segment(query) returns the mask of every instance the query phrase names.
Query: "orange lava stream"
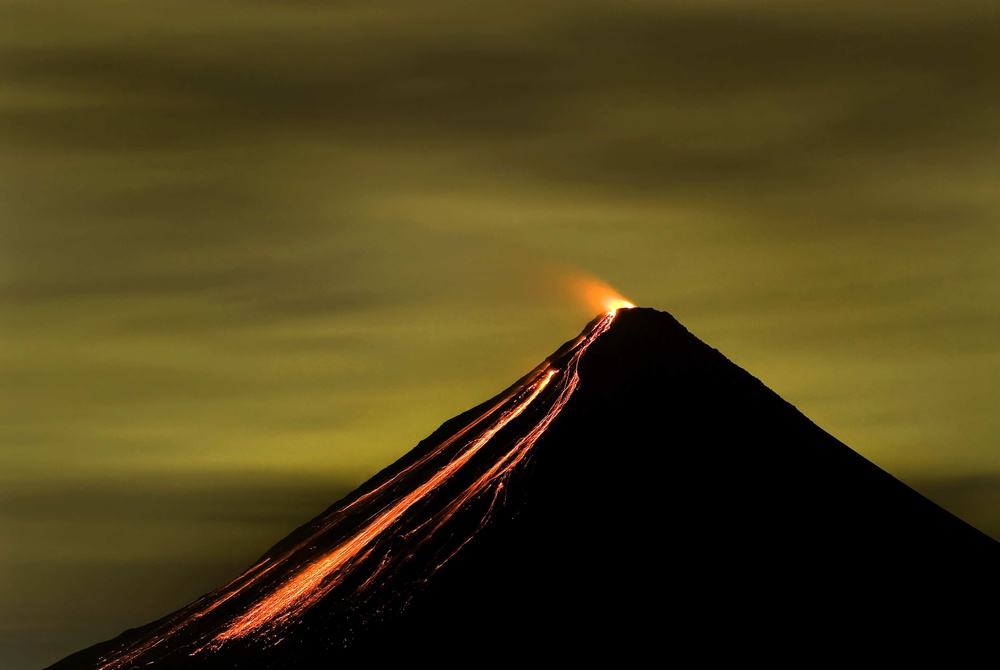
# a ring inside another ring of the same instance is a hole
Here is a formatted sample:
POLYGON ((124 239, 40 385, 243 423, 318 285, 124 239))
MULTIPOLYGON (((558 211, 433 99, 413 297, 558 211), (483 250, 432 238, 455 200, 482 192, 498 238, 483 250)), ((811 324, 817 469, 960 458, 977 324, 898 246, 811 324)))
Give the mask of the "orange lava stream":
POLYGON ((404 496, 365 527, 334 550, 296 575, 270 596, 258 603, 214 639, 219 642, 244 636, 272 622, 278 623, 313 604, 339 583, 337 579, 320 587, 321 583, 334 573, 350 566, 351 561, 378 536, 391 526, 414 504, 449 478, 501 429, 524 411, 548 384, 555 372, 551 370, 546 377, 535 383, 532 394, 513 408, 504 412, 498 422, 472 443, 466 450, 410 493, 404 496))
MULTIPOLYGON (((525 458, 534 444, 559 414, 574 392, 579 384, 578 365, 587 345, 609 328, 618 308, 607 311, 605 318, 582 340, 585 344, 579 347, 567 366, 560 392, 552 406, 527 434, 520 439, 485 472, 481 475, 432 520, 436 522, 418 546, 428 539, 460 509, 493 482, 497 482, 494 494, 494 502, 503 488, 504 480, 525 458)), ((442 565, 473 537, 469 536, 444 559, 438 566, 442 565)), ((557 372, 550 371, 549 378, 557 372)), ((412 534, 421 528, 417 528, 410 532, 412 534)))
POLYGON ((183 628, 200 619, 224 603, 256 583, 266 575, 335 526, 348 512, 376 496, 447 449, 514 397, 519 389, 515 389, 494 403, 455 434, 372 490, 363 494, 340 509, 307 537, 274 559, 264 558, 225 586, 195 602, 169 619, 140 644, 105 657, 96 670, 115 670, 122 667, 163 643, 183 628))
MULTIPOLYGON (((378 504, 377 497, 416 473, 488 422, 488 427, 461 448, 459 452, 416 487, 374 514, 372 518, 331 550, 311 560, 281 584, 275 590, 221 627, 215 624, 181 647, 200 645, 191 654, 218 648, 227 642, 265 631, 273 632, 292 621, 343 583, 353 568, 369 558, 393 527, 405 538, 420 534, 408 555, 394 558, 387 555, 358 589, 359 591, 375 583, 379 575, 399 564, 436 534, 454 515, 476 497, 492 491, 493 498, 479 526, 486 522, 504 488, 505 483, 569 400, 579 384, 578 365, 588 346, 609 328, 620 307, 631 307, 630 303, 612 305, 596 325, 572 344, 570 359, 562 371, 545 362, 533 371, 522 385, 513 388, 454 434, 382 483, 329 514, 307 537, 275 555, 267 556, 224 587, 204 597, 179 612, 141 640, 104 658, 98 670, 118 670, 138 659, 250 587, 261 583, 265 576, 279 570, 356 510, 371 502, 378 504), (418 526, 405 530, 398 525, 408 511, 448 481, 509 423, 522 415, 554 380, 558 392, 551 405, 529 430, 447 504, 418 526)), ((437 567, 446 563, 472 536, 450 550, 437 567)))

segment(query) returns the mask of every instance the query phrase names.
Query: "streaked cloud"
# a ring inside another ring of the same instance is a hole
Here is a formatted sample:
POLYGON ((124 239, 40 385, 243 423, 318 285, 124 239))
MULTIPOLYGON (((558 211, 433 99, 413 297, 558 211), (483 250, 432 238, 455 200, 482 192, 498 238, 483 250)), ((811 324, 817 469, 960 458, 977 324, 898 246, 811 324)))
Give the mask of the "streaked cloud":
MULTIPOLYGON (((24 663, 32 668, 80 645, 45 617, 86 598, 81 589, 116 578, 103 548, 137 532, 117 592, 153 582, 209 584, 224 562, 209 529, 232 523, 235 553, 301 521, 303 493, 288 483, 306 473, 337 488, 386 465, 451 416, 500 390, 581 328, 592 315, 559 287, 565 271, 591 274, 638 303, 666 310, 853 448, 990 532, 997 533, 988 483, 1000 470, 998 435, 1000 194, 995 157, 1000 146, 1000 11, 993 0, 934 2, 546 2, 298 2, 4 0, 0 6, 0 512, 18 553, 0 572, 23 575, 19 593, 48 594, 33 618, 0 611, 24 642, 24 663), (78 526, 58 566, 66 579, 49 589, 43 570, 25 568, 52 551, 51 533, 78 526), (165 543, 183 549, 186 575, 160 573, 154 557, 165 543), (246 485, 215 477, 229 471, 269 474, 246 485), (87 518, 103 541, 88 546, 87 518), (156 472, 189 483, 157 483, 156 472)), ((158 616, 165 600, 150 596, 127 626, 158 616)), ((109 597, 93 618, 120 625, 109 597)))

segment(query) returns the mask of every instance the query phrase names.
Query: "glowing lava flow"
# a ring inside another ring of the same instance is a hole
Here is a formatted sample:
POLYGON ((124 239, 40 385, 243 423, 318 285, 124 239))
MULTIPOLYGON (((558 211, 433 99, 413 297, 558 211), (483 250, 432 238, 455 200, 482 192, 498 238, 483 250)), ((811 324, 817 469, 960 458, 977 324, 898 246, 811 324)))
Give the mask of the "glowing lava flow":
MULTIPOLYGON (((321 517, 303 538, 274 551, 228 585, 181 610, 143 638, 102 659, 101 670, 115 670, 137 662, 154 665, 159 658, 184 648, 188 654, 209 653, 232 641, 250 637, 271 645, 281 640, 285 628, 300 619, 308 609, 339 589, 338 599, 349 600, 389 579, 459 513, 481 498, 489 502, 476 523, 480 528, 488 519, 509 478, 569 400, 579 384, 578 364, 589 346, 611 326, 619 307, 632 306, 625 301, 606 312, 560 356, 561 369, 546 361, 459 430, 369 490, 321 517), (518 428, 514 437, 496 437, 521 416, 529 425, 518 428)), ((450 545, 445 544, 427 570, 431 573, 455 554, 472 537, 472 533, 450 545)))
POLYGON ((278 624, 296 612, 300 612, 324 596, 340 582, 336 578, 321 584, 328 577, 350 566, 352 560, 382 533, 399 520, 406 511, 449 478, 501 429, 524 411, 549 383, 556 371, 550 371, 543 379, 534 383, 532 393, 513 408, 504 412, 499 421, 478 438, 458 457, 436 472, 425 482, 399 500, 335 550, 296 575, 277 591, 256 605, 215 638, 219 642, 244 636, 268 624, 278 624))

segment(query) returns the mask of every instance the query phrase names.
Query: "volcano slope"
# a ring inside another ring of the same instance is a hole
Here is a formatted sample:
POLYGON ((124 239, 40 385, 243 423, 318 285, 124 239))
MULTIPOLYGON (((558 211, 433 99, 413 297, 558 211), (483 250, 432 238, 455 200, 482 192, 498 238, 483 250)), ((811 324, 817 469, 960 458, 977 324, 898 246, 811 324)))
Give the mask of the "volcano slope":
POLYGON ((806 651, 817 656, 868 649, 973 647, 993 639, 1000 544, 923 497, 840 442, 664 312, 635 307, 599 315, 582 333, 501 394, 447 422, 396 463, 278 543, 244 574, 174 614, 68 657, 52 666, 53 670, 152 668, 301 668, 422 661, 453 666, 521 658, 588 664, 604 660, 628 668, 655 654, 696 653, 701 659, 775 657, 806 651))

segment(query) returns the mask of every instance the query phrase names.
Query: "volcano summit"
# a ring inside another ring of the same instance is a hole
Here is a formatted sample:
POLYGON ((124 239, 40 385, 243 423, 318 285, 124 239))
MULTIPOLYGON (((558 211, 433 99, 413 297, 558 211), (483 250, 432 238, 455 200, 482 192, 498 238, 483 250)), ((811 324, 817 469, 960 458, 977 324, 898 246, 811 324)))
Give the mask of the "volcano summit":
POLYGON ((637 665, 651 654, 685 651, 713 658, 784 655, 791 641, 817 649, 936 642, 974 641, 993 632, 991 613, 1000 591, 1000 544, 939 507, 841 443, 665 313, 645 308, 620 309, 597 316, 582 332, 501 394, 447 422, 397 462, 280 542, 235 580, 161 620, 84 650, 51 666, 53 670, 155 668, 313 668, 335 663, 434 662, 441 666, 476 663, 506 655, 589 664, 606 658, 619 667, 637 665))

